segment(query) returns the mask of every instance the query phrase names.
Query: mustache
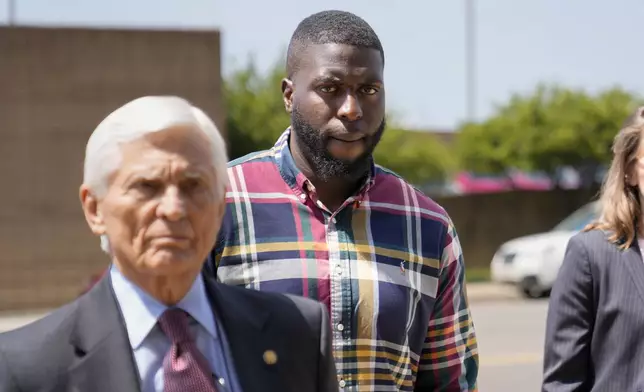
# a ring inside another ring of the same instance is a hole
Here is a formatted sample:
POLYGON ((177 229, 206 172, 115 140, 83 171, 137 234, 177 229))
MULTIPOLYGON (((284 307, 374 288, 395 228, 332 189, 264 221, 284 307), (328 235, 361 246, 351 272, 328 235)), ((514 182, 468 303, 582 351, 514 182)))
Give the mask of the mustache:
POLYGON ((386 119, 383 119, 375 132, 371 133, 362 131, 357 131, 342 129, 344 130, 336 130, 332 129, 328 131, 324 132, 318 129, 313 128, 310 124, 297 121, 292 123, 302 126, 299 128, 311 132, 315 132, 320 135, 320 141, 327 145, 332 139, 336 139, 348 141, 353 141, 363 139, 370 143, 378 143, 382 136, 387 125, 386 119))

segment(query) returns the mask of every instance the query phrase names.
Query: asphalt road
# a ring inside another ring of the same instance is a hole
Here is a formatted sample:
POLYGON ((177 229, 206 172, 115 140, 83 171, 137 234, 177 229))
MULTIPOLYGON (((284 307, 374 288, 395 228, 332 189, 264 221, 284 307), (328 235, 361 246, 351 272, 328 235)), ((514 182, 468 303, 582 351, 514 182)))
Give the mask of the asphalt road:
MULTIPOLYGON (((540 388, 543 345, 547 300, 534 301, 503 299, 503 300, 471 301, 473 318, 477 332, 480 356, 479 392, 538 392, 540 388)), ((22 316, 0 317, 0 332, 17 327, 42 315, 42 313, 22 316)))
POLYGON ((540 391, 542 369, 543 347, 547 306, 547 300, 530 301, 520 300, 496 301, 475 302, 471 303, 473 318, 476 327, 480 358, 479 387, 479 392, 536 392, 540 391))

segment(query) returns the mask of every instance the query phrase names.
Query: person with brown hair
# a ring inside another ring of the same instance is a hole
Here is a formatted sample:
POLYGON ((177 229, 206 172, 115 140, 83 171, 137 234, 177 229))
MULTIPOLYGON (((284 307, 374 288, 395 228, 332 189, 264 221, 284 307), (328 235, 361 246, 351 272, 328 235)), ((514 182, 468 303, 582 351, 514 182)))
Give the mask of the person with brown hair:
POLYGON ((644 245, 644 234, 642 208, 644 177, 644 148, 642 134, 644 130, 644 106, 638 108, 627 120, 615 138, 613 146, 613 158, 599 197, 600 216, 598 220, 590 224, 570 240, 563 263, 552 291, 547 319, 542 392, 582 391, 644 391, 644 289, 644 263, 641 250, 644 245))

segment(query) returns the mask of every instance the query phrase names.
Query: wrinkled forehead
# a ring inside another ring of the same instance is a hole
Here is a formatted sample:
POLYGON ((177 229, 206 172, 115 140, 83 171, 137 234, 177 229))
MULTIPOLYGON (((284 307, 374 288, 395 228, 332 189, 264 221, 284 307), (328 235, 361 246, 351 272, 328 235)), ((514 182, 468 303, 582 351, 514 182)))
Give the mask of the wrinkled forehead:
POLYGON ((121 149, 122 157, 121 166, 132 164, 142 161, 165 156, 171 156, 179 158, 183 162, 185 166, 204 167, 210 168, 214 170, 213 164, 211 143, 207 136, 199 129, 192 125, 179 125, 159 131, 147 134, 140 138, 121 145, 121 149))
POLYGON ((381 54, 378 50, 374 49, 342 44, 312 44, 306 46, 299 52, 298 71, 298 75, 308 79, 313 79, 326 76, 332 76, 342 78, 355 77, 382 81, 384 68, 383 60, 381 54))

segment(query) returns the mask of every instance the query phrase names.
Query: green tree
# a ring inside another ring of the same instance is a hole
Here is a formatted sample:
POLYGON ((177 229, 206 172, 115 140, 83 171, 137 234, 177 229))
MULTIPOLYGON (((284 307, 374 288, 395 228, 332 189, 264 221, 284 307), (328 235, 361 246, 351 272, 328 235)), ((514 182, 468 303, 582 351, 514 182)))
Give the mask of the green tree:
POLYGON ((500 174, 510 167, 525 167, 524 156, 527 145, 524 141, 520 132, 516 132, 514 124, 501 116, 482 123, 467 123, 462 126, 456 138, 456 154, 461 168, 479 173, 494 174, 500 174))
POLYGON ((247 66, 232 73, 224 82, 224 92, 227 114, 226 124, 228 136, 229 152, 231 159, 246 155, 251 152, 270 148, 278 137, 290 125, 290 119, 284 108, 280 86, 285 73, 284 64, 278 62, 264 75, 257 70, 254 62, 250 61, 247 66))
POLYGON ((545 171, 552 174, 558 166, 569 165, 575 167, 597 165, 608 162, 611 156, 610 146, 615 135, 624 120, 634 108, 637 98, 632 94, 617 87, 592 95, 580 90, 573 90, 555 86, 539 85, 531 95, 514 95, 508 103, 498 108, 497 113, 487 120, 479 124, 465 124, 462 128, 457 143, 461 166, 468 170, 499 172, 512 167, 545 171))
MULTIPOLYGON (((280 87, 282 79, 285 75, 283 62, 277 62, 265 75, 259 72, 251 60, 245 67, 235 71, 224 81, 224 90, 227 115, 227 128, 231 160, 254 151, 270 148, 278 137, 289 125, 290 119, 284 108, 280 87)), ((455 167, 455 159, 445 146, 430 134, 423 132, 406 131, 395 125, 387 129, 380 144, 375 152, 375 158, 378 163, 396 172, 412 182, 421 185, 425 183, 443 180, 455 167)))
POLYGON ((401 175, 408 181, 417 185, 421 186, 431 182, 440 182, 444 180, 454 171, 456 164, 454 157, 447 146, 430 133, 426 132, 406 131, 399 127, 394 126, 387 129, 374 153, 375 162, 401 175))

